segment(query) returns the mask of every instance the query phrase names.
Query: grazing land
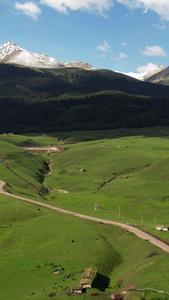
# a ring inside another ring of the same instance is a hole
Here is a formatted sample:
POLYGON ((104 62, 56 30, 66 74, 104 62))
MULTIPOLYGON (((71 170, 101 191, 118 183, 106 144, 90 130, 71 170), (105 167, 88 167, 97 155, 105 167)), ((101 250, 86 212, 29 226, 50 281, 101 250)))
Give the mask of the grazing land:
MULTIPOLYGON (((169 243, 169 233, 154 230, 156 224, 168 226, 168 201, 169 197, 168 180, 169 128, 155 128, 154 129, 83 132, 76 133, 72 132, 56 133, 50 136, 34 135, 21 136, 17 135, 0 135, 0 179, 7 183, 6 190, 16 195, 25 197, 68 210, 99 218, 133 225, 156 236, 169 243), (55 146, 64 151, 52 153, 38 153, 30 152, 24 147, 43 147, 55 146)), ((118 295, 122 290, 127 291, 124 299, 142 299, 144 294, 145 299, 169 299, 168 276, 169 267, 168 254, 151 244, 120 228, 73 217, 32 205, 0 194, 0 267, 3 273, 0 285, 1 297, 8 300, 23 299, 43 300, 53 296, 54 299, 74 299, 78 295, 69 295, 71 287, 79 282, 83 271, 89 267, 97 268, 100 275, 95 287, 79 297, 83 299, 94 299, 97 295, 99 299, 111 299, 112 295, 118 295), (160 290, 166 293, 160 294, 146 289, 160 290), (59 273, 53 275, 54 270, 59 273)))

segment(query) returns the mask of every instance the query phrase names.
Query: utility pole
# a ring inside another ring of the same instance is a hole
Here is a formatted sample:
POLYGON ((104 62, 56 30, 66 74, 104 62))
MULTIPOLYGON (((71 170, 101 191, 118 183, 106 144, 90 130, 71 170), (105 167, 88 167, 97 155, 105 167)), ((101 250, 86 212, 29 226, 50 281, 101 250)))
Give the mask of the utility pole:
POLYGON ((17 200, 17 208, 16 212, 20 211, 19 210, 18 199, 17 200))
POLYGON ((97 211, 97 201, 94 206, 94 210, 97 211))

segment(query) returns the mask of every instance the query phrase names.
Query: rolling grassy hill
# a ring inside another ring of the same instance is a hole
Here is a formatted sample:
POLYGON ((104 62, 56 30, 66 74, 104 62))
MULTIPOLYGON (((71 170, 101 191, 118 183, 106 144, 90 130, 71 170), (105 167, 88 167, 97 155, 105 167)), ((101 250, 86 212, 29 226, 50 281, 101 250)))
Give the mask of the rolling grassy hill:
MULTIPOLYGON (((48 137, 32 135, 23 136, 11 135, 0 135, 0 152, 2 160, 0 162, 0 178, 8 183, 7 189, 13 193, 27 197, 66 209, 111 220, 119 221, 135 225, 169 242, 168 233, 154 231, 155 222, 168 226, 168 153, 169 149, 168 128, 156 128, 140 130, 124 130, 87 132, 60 132, 48 137), (66 151, 53 154, 41 154, 31 153, 21 147, 24 146, 51 145, 57 144, 66 151), (37 195, 33 187, 26 183, 24 179, 40 188, 44 185, 51 190, 45 194, 46 200, 37 195), (46 173, 44 183, 40 182, 37 173, 44 175, 44 162, 50 162, 51 171, 46 173), (68 190, 68 194, 61 193, 57 190, 68 190), (5 166, 4 161, 9 165, 10 169, 5 166), (97 202, 97 211, 94 209, 97 202), (84 168, 86 172, 79 171, 84 168)), ((73 285, 78 283, 83 270, 88 267, 97 267, 101 276, 101 282, 93 289, 82 295, 83 299, 93 299, 92 293, 100 293, 99 299, 110 299, 110 293, 118 294, 121 290, 133 287, 137 289, 151 288, 169 293, 168 284, 168 255, 154 246, 119 228, 99 224, 54 212, 19 201, 0 195, 0 267, 3 273, 0 284, 1 297, 6 300, 31 299, 48 299, 53 292, 57 295, 53 299, 69 299, 68 292, 73 285), (53 276, 53 271, 61 267, 65 269, 53 276), (118 279, 122 279, 122 284, 118 283, 118 279)), ((167 299, 168 296, 144 291, 146 299, 167 299)), ((129 292, 124 299, 141 299, 143 292, 129 292)))

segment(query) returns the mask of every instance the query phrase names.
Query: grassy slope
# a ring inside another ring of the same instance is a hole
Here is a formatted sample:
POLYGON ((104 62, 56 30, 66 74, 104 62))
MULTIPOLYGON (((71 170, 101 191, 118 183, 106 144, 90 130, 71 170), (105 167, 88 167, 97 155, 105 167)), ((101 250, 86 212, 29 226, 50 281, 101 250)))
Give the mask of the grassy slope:
POLYGON ((30 184, 34 185, 38 188, 41 188, 41 183, 39 179, 39 176, 44 167, 43 166, 44 160, 42 156, 35 154, 29 152, 22 148, 15 145, 16 144, 24 143, 24 139, 26 141, 30 139, 15 137, 17 136, 1 136, 0 145, 0 153, 1 157, 7 164, 11 170, 15 172, 14 174, 4 165, 2 161, 0 161, 0 167, 1 165, 0 173, 1 179, 5 181, 9 184, 8 188, 12 193, 20 195, 24 195, 31 198, 35 198, 36 192, 30 184), (25 182, 24 179, 30 183, 25 182))
POLYGON ((133 285, 137 288, 144 287, 159 288, 168 291, 168 256, 158 249, 151 245, 141 241, 137 237, 117 228, 94 223, 55 213, 52 213, 44 210, 38 211, 36 207, 20 202, 19 205, 19 213, 16 213, 16 201, 6 199, 6 197, 1 200, 1 214, 3 217, 3 226, 9 228, 1 228, 0 233, 1 237, 0 242, 0 264, 3 271, 3 276, 0 283, 1 297, 8 300, 23 299, 47 299, 50 292, 55 292, 59 299, 70 299, 66 295, 71 286, 79 282, 82 272, 85 268, 90 266, 97 267, 100 273, 110 279, 109 287, 105 292, 93 289, 86 294, 82 299, 90 299, 90 293, 97 291, 104 295, 98 299, 109 299, 108 293, 113 290, 117 290, 116 283, 119 279, 123 278, 123 288, 129 285, 133 285), (61 266, 65 269, 57 275, 51 274, 57 266, 61 266), (4 215, 10 214, 10 219, 5 220, 4 215), (70 273, 74 273, 71 278, 66 278, 70 273), (157 253, 157 256, 148 257, 153 253, 157 253), (160 279, 158 275, 160 272, 160 279))
MULTIPOLYGON (((66 295, 68 290, 73 284, 78 282, 83 269, 90 266, 98 267, 99 272, 110 279, 109 289, 106 289, 106 294, 102 291, 98 292, 105 294, 98 299, 109 299, 107 293, 116 289, 116 282, 119 278, 123 279, 122 289, 131 284, 137 288, 144 288, 148 287, 168 291, 168 255, 146 242, 140 240, 131 234, 114 227, 106 226, 47 211, 19 201, 19 213, 16 213, 17 201, 0 195, 0 265, 3 272, 3 277, 0 284, 0 288, 3 298, 8 300, 23 299, 47 299, 50 292, 55 292, 59 299, 70 299, 66 295), (51 275, 55 265, 64 267, 64 271, 56 275, 51 275), (71 273, 75 274, 70 278, 64 278, 71 273), (157 255, 150 257, 152 253, 157 253, 157 255)), ((167 137, 159 138, 135 136, 116 139, 99 140, 75 144, 62 145, 70 149, 62 153, 49 155, 54 162, 52 175, 47 176, 45 184, 56 189, 67 189, 70 193, 70 199, 68 194, 60 194, 55 190, 49 197, 51 204, 87 214, 95 215, 109 219, 118 220, 119 205, 121 209, 121 221, 132 223, 139 223, 154 234, 154 215, 160 223, 168 224, 167 213, 168 204, 167 200, 168 164, 168 156, 169 142, 167 137), (101 183, 113 177, 117 177, 105 185, 102 189, 97 190, 101 183), (94 212, 94 203, 98 201, 98 211, 94 212), (127 145, 129 148, 113 148, 113 146, 120 146, 127 145), (88 172, 81 173, 78 168, 85 168, 88 172), (98 148, 102 144, 107 144, 108 148, 98 148), (143 223, 141 224, 140 215, 143 215, 143 223), (124 180, 123 176, 130 176, 124 180)), ((27 152, 17 147, 17 144, 31 143, 30 138, 38 144, 51 144, 51 138, 41 137, 1 136, 0 153, 7 161, 11 168, 24 176, 32 182, 38 184, 35 178, 35 173, 41 164, 37 163, 37 156, 32 154, 27 160, 27 152)), ((3 180, 7 175, 7 182, 12 186, 11 191, 34 198, 34 191, 30 192, 15 175, 6 170, 1 162, 0 175, 3 180)), ((167 239, 167 233, 158 232, 159 236, 167 239)), ((85 295, 83 299, 91 299, 90 294, 93 290, 85 295)), ((120 133, 114 132, 107 132, 109 137, 120 133)), ((97 136, 103 137, 105 132, 97 132, 97 136)), ((85 137, 90 135, 90 140, 94 134, 85 133, 85 137)), ((60 133, 58 137, 64 137, 60 133)), ((53 143, 57 142, 54 137, 53 143)))
POLYGON ((128 137, 117 139, 113 139, 71 145, 67 145, 69 149, 63 153, 55 154, 51 156, 54 163, 52 176, 46 178, 46 184, 51 188, 66 190, 70 192, 70 203, 68 200, 68 195, 60 195, 56 191, 51 194, 51 199, 57 206, 60 200, 62 208, 73 210, 83 213, 93 215, 94 213, 94 205, 97 201, 99 207, 99 216, 109 219, 118 220, 119 216, 119 206, 121 211, 121 219, 132 224, 136 224, 144 226, 148 230, 153 230, 156 216, 158 224, 168 225, 168 217, 167 213, 168 203, 168 166, 169 162, 168 158, 169 144, 168 138, 148 138, 137 136, 133 138, 128 137), (98 148, 102 144, 107 144, 108 148, 98 148), (78 170, 85 168, 87 172, 82 173, 78 170), (107 184, 100 188, 104 181, 107 184), (123 146, 128 146, 128 148, 123 148, 123 146))

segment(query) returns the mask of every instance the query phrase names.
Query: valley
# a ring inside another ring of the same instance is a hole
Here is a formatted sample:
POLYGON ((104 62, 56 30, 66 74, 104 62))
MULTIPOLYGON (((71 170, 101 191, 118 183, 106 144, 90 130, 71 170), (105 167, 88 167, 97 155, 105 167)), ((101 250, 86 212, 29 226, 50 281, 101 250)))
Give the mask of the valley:
POLYGON ((102 300, 140 300, 169 299, 168 274, 169 230, 168 210, 169 191, 168 187, 169 173, 169 103, 168 68, 163 66, 159 67, 151 73, 146 74, 142 81, 120 73, 105 69, 96 69, 84 62, 63 63, 46 55, 39 55, 27 51, 10 42, 0 46, 0 265, 3 275, 0 282, 0 298, 7 300, 16 300, 20 299, 43 300, 51 298, 62 300, 79 298, 87 300, 95 298, 102 300), (78 290, 83 271, 91 268, 98 271, 98 277, 93 286, 80 295, 76 295, 71 291, 78 290), (155 230, 159 227, 167 230, 155 230))
POLYGON ((155 224, 168 226, 168 153, 169 149, 168 128, 152 128, 121 130, 69 132, 60 132, 50 135, 0 135, 0 152, 2 160, 0 162, 0 180, 6 182, 6 194, 0 194, 0 265, 4 275, 0 284, 1 293, 3 298, 14 300, 19 298, 28 299, 47 299, 53 294, 54 299, 65 299, 76 298, 77 295, 70 295, 70 290, 72 286, 78 283, 84 270, 90 267, 97 268, 99 273, 104 279, 90 290, 80 296, 84 299, 92 299, 97 294, 99 299, 112 299, 113 295, 118 295, 125 291, 125 299, 141 299, 143 291, 146 299, 168 299, 168 254, 164 251, 147 241, 147 237, 143 240, 127 230, 131 228, 148 232, 155 237, 169 243, 168 232, 155 231, 155 224), (27 147, 57 147, 63 151, 52 153, 35 153, 27 150, 27 147), (20 197, 40 203, 41 207, 33 204, 20 201, 20 197), (57 275, 52 273, 58 268, 64 268, 57 275), (43 196, 36 192, 32 186, 36 186, 43 196), (47 205, 54 207, 55 211, 47 209, 47 205), (124 223, 123 228, 117 227, 118 223, 124 223), (65 211, 70 211, 70 215, 61 213, 65 211), (79 215, 83 218, 75 218, 74 214, 79 215), (52 168, 45 167, 52 162, 52 168), (88 216, 88 220, 84 219, 83 215, 88 216), (104 181, 104 186, 98 189, 104 181), (62 194, 60 190, 68 191, 62 194), (164 294, 158 294, 159 289, 164 294), (109 179, 115 177, 114 181, 109 179), (14 199, 12 194, 16 195, 14 199))

